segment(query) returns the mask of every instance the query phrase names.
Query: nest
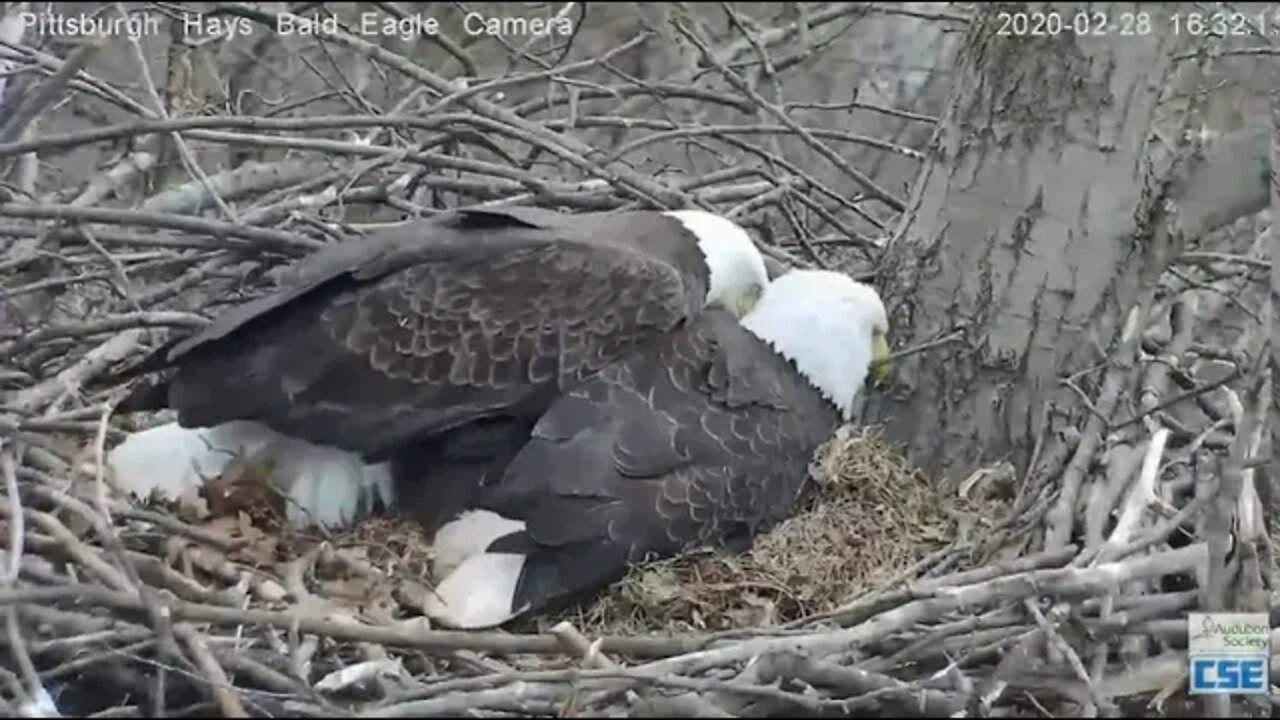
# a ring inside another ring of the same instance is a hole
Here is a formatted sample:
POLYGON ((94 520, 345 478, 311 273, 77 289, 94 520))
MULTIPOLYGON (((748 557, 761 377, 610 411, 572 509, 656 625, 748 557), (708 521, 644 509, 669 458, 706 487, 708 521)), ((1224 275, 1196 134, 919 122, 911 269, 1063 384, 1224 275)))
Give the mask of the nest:
MULTIPOLYGON (((587 605, 532 623, 543 631, 565 620, 591 635, 640 635, 674 631, 699 632, 784 625, 834 611, 841 603, 865 593, 953 541, 960 531, 958 516, 979 510, 974 503, 941 498, 939 490, 869 428, 845 425, 816 451, 811 476, 818 489, 810 507, 758 537, 751 551, 741 554, 696 549, 676 558, 635 565, 624 578, 587 605)), ((314 558, 311 592, 347 604, 362 621, 389 622, 417 612, 435 578, 431 542, 414 522, 390 516, 372 516, 345 532, 321 535, 293 528, 284 521, 283 498, 271 481, 271 470, 252 458, 239 458, 196 495, 170 502, 154 500, 150 507, 212 534, 228 537, 236 543, 231 552, 212 552, 180 537, 169 537, 160 550, 170 563, 187 552, 180 564, 200 571, 200 581, 235 579, 238 569, 253 568, 277 577, 290 575, 288 564, 295 558, 314 558)), ((995 518, 994 505, 977 514, 995 518)), ((277 598, 288 594, 281 588, 266 592, 277 598)))
MULTIPOLYGON (((153 716, 886 716, 1188 715, 1185 616, 1228 585, 1241 607, 1280 618, 1275 552, 1252 480, 1265 418, 1258 401, 1256 287, 1268 256, 1254 217, 1204 239, 1161 278, 1143 330, 1112 347, 1115 356, 1061 380, 1080 400, 1077 416, 1055 413, 1030 471, 998 462, 953 487, 917 472, 871 428, 843 427, 813 458, 814 504, 736 555, 704 551, 640 567, 585 605, 488 633, 432 629, 417 610, 431 588, 432 548, 415 525, 380 516, 340 534, 288 530, 259 458, 243 458, 199 495, 168 502, 124 498, 98 470, 102 454, 134 426, 111 412, 119 389, 97 379, 176 332, 202 327, 215 312, 270 290, 281 269, 318 248, 443 208, 512 202, 572 211, 646 207, 711 207, 751 228, 770 260, 793 266, 827 265, 860 276, 879 265, 884 229, 903 226, 893 190, 914 181, 935 129, 931 116, 971 103, 948 101, 944 84, 865 77, 852 104, 849 57, 892 37, 961 39, 939 29, 955 9, 868 12, 865 3, 801 3, 798 11, 695 4, 674 9, 624 5, 608 29, 609 6, 592 5, 592 23, 561 45, 444 42, 377 47, 344 33, 242 33, 214 44, 169 47, 169 73, 144 74, 141 88, 114 86, 102 77, 149 54, 125 35, 55 58, 61 46, 25 47, 21 23, 0 22, 0 40, 19 49, 0 96, 7 195, 0 208, 0 528, 5 548, 0 596, 0 713, 153 716), (877 87, 909 88, 909 97, 872 98, 877 87), (22 126, 38 116, 63 134, 22 126), (931 105, 903 114, 918 93, 931 105)), ((1213 184, 1151 182, 1154 223, 1176 205, 1161 188, 1213 184)), ((239 4, 234 19, 273 27, 272 11, 239 4)), ((1276 712, 1264 704, 1237 703, 1237 714, 1276 712)))
MULTIPOLYGON (((862 597, 895 578, 906 577, 937 551, 955 545, 959 532, 956 505, 942 503, 936 488, 868 428, 844 426, 816 452, 811 473, 818 489, 811 507, 763 535, 748 553, 695 552, 675 559, 638 566, 584 607, 524 622, 515 635, 475 633, 470 640, 431 629, 419 614, 424 594, 431 592, 431 545, 415 522, 372 515, 342 534, 292 530, 284 521, 268 470, 253 458, 240 458, 197 494, 175 500, 125 501, 85 463, 69 484, 27 467, 14 473, 23 486, 24 584, 6 600, 33 633, 34 646, 18 649, 42 660, 40 675, 53 702, 64 711, 85 715, 146 705, 130 698, 155 691, 154 671, 165 666, 164 649, 194 661, 194 669, 245 694, 233 702, 224 691, 220 710, 238 707, 255 715, 358 708, 364 702, 410 692, 415 674, 449 674, 470 663, 466 649, 494 651, 513 639, 512 653, 538 648, 547 637, 567 652, 591 655, 587 636, 618 644, 654 637, 656 647, 632 647, 639 655, 663 654, 722 635, 783 632, 834 617, 850 598, 862 597), (396 647, 418 635, 430 655, 396 647), (257 638, 241 634, 242 627, 262 623, 269 629, 257 638), (446 637, 458 650, 433 658, 446 637)), ((206 706, 177 667, 164 700, 168 708, 187 700, 193 713, 206 706)), ((523 658, 520 668, 545 672, 565 662, 538 655, 523 658)), ((994 514, 995 500, 983 508, 973 505, 959 511, 994 514)), ((0 521, 4 533, 16 531, 11 514, 0 521)), ((85 445, 75 456, 91 457, 95 449, 85 445)))

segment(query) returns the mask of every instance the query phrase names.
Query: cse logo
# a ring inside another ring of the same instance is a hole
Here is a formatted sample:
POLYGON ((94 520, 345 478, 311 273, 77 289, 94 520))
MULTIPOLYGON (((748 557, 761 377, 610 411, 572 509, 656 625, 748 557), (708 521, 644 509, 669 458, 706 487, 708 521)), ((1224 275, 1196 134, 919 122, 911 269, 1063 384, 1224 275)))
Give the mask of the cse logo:
POLYGON ((1211 657, 1192 657, 1191 662, 1190 685, 1189 692, 1194 693, 1269 693, 1268 660, 1264 657, 1211 657))

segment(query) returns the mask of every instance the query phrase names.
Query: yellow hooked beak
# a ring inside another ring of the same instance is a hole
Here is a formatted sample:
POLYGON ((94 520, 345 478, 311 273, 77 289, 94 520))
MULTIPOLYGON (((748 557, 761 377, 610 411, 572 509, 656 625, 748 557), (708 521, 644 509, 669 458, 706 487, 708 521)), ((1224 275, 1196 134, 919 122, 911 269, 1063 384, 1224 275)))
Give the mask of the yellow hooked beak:
POLYGON ((737 319, 741 319, 751 312, 758 303, 762 296, 763 292, 763 288, 758 285, 752 285, 747 288, 732 301, 730 311, 737 319))
POLYGON ((892 371, 890 360, 890 350, 885 332, 877 328, 873 331, 872 346, 872 361, 870 369, 870 374, 876 387, 883 387, 889 384, 892 371))

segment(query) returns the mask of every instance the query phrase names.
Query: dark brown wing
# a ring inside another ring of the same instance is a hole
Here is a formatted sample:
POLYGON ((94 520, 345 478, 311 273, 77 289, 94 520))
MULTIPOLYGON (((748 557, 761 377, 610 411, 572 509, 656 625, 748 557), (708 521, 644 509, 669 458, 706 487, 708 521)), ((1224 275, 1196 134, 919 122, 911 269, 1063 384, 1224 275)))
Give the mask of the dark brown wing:
POLYGON ((612 366, 555 401, 535 427, 532 440, 520 451, 485 505, 501 515, 526 521, 526 532, 497 541, 491 550, 529 553, 513 605, 539 609, 595 590, 624 574, 626 564, 648 557, 665 557, 697 545, 746 549, 756 534, 793 514, 804 496, 808 465, 817 446, 829 436, 839 420, 836 412, 789 364, 722 311, 710 310, 668 338, 612 366))
POLYGON ((163 392, 185 426, 208 426, 234 419, 258 419, 289 435, 359 452, 378 460, 407 440, 483 417, 540 408, 557 389, 589 375, 637 344, 672 329, 700 308, 706 293, 705 267, 687 261, 669 223, 651 220, 652 216, 565 215, 548 211, 458 211, 371 238, 362 253, 343 245, 310 262, 298 286, 224 314, 199 333, 163 348, 145 369, 177 367, 163 392))
POLYGON ((475 506, 485 489, 500 479, 505 467, 529 439, 536 417, 502 417, 476 421, 412 442, 397 451, 391 459, 396 512, 417 522, 428 537, 460 513, 475 506))

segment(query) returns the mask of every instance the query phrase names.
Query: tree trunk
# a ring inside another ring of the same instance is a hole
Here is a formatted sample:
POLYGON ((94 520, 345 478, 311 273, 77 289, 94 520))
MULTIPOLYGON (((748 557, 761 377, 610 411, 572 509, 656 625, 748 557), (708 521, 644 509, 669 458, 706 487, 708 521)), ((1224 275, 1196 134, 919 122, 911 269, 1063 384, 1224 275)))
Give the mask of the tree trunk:
POLYGON ((929 347, 897 361, 894 387, 871 403, 868 414, 925 469, 956 483, 982 465, 1009 460, 1024 478, 1063 477, 1056 500, 1047 487, 1041 501, 1055 506, 1046 545, 1060 547, 1070 539, 1071 517, 1080 483, 1112 420, 1125 420, 1137 403, 1120 402, 1135 376, 1141 309, 1151 304, 1160 275, 1188 241, 1266 205, 1267 137, 1256 117, 1217 139, 1205 140, 1199 115, 1180 114, 1185 125, 1169 124, 1170 102, 1159 94, 1195 63, 1175 57, 1196 47, 1195 41, 1171 31, 1167 5, 1103 3, 1089 7, 1108 16, 1111 37, 1018 37, 1001 35, 1001 12, 1055 10, 1070 23, 1076 6, 1066 3, 982 5, 958 54, 953 92, 909 207, 880 268, 896 348, 929 347), (1138 28, 1140 14, 1150 22, 1149 31, 1120 37, 1116 33, 1138 28))
MULTIPOLYGON (((1258 481, 1263 497, 1268 529, 1273 542, 1273 552, 1280 556, 1280 471, 1271 454, 1280 446, 1280 386, 1280 334, 1280 282, 1280 269, 1277 265, 1276 247, 1280 240, 1280 229, 1276 224, 1280 219, 1280 78, 1275 78, 1278 82, 1270 87, 1272 134, 1271 143, 1270 212, 1270 255, 1271 267, 1270 282, 1271 342, 1270 368, 1272 393, 1269 422, 1270 443, 1265 455, 1271 460, 1258 472, 1258 481)), ((1272 592, 1277 599, 1274 608, 1273 622, 1280 624, 1280 587, 1273 587, 1272 592)))

